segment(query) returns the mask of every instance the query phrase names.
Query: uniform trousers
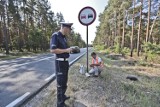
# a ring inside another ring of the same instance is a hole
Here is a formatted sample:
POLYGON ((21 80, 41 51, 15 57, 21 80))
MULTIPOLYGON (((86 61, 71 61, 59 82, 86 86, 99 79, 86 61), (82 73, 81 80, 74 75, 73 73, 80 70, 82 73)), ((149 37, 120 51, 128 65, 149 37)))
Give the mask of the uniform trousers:
POLYGON ((57 59, 55 63, 56 67, 56 73, 57 87, 57 107, 64 107, 65 105, 64 101, 65 103, 65 93, 67 89, 68 74, 69 66, 69 62, 67 61, 58 61, 57 59))

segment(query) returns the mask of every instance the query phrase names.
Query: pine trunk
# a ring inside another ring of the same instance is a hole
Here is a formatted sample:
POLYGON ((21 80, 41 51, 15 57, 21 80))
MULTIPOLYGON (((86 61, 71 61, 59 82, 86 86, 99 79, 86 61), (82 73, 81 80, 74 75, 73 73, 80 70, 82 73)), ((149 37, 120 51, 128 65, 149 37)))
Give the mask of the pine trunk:
POLYGON ((130 54, 131 58, 133 55, 133 42, 134 30, 134 17, 135 11, 134 13, 135 4, 135 0, 133 0, 133 7, 134 5, 133 9, 132 22, 132 29, 131 40, 130 38, 131 42, 130 47, 131 48, 130 51, 131 49, 130 54))
POLYGON ((150 23, 150 17, 151 5, 151 0, 148 0, 148 7, 149 5, 148 10, 148 21, 146 33, 146 42, 150 41, 149 33, 150 23))
POLYGON ((141 0, 142 5, 141 5, 140 9, 140 13, 139 26, 138 32, 137 43, 137 56, 139 56, 140 48, 140 40, 141 34, 142 20, 142 10, 143 4, 143 0, 141 0))

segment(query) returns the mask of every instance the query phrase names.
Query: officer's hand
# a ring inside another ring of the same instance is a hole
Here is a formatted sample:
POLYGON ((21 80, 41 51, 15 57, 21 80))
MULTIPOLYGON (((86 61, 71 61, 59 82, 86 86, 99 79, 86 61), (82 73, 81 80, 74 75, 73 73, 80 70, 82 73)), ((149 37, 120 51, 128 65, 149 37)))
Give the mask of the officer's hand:
POLYGON ((66 51, 67 53, 71 53, 72 51, 72 49, 71 48, 67 48, 66 51))

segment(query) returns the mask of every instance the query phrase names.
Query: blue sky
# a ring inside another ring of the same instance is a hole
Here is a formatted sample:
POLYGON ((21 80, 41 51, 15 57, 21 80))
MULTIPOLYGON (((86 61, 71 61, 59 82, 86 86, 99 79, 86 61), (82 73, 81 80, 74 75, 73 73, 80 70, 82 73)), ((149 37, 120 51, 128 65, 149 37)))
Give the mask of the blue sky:
POLYGON ((88 6, 92 7, 96 10, 97 16, 95 22, 88 27, 88 34, 89 42, 90 44, 92 40, 93 41, 96 35, 95 34, 96 30, 96 26, 99 25, 98 16, 99 14, 103 12, 104 9, 107 4, 108 0, 49 0, 49 3, 50 1, 52 11, 56 12, 54 13, 61 12, 63 14, 65 21, 69 22, 73 22, 74 31, 80 33, 82 37, 82 39, 86 41, 86 26, 80 24, 79 20, 78 19, 78 15, 80 10, 84 7, 88 6))

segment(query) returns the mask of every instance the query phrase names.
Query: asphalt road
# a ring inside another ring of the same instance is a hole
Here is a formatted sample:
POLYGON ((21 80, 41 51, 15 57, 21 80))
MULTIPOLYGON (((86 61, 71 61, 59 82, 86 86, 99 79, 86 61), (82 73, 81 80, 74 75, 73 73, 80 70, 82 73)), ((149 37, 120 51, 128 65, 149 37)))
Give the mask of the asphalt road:
MULTIPOLYGON (((15 100, 20 98, 20 99, 25 97, 38 89, 47 82, 50 78, 54 76, 55 69, 54 65, 55 55, 51 54, 43 54, 41 55, 40 55, 32 57, 25 57, 12 60, 4 61, 0 61, 0 107, 11 107, 10 105, 16 102, 15 100)), ((86 52, 86 49, 81 49, 81 52, 76 54, 70 54, 69 62, 73 61, 75 59, 79 56, 86 52)))

